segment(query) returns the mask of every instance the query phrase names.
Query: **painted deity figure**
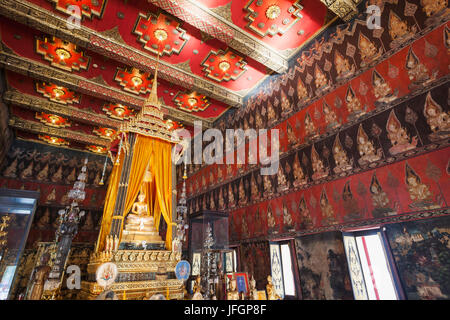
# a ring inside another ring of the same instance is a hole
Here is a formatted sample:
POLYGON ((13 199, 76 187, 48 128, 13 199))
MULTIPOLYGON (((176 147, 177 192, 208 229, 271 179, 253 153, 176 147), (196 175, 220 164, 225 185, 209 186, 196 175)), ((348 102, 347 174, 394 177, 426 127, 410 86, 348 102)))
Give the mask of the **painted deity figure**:
POLYGON ((292 107, 290 102, 283 90, 281 90, 281 106, 282 112, 281 114, 283 117, 286 116, 292 111, 292 107))
POLYGON ((239 205, 242 206, 246 205, 247 203, 247 196, 244 188, 244 184, 243 179, 241 179, 239 185, 239 205))
POLYGON ((448 8, 448 0, 421 0, 421 5, 422 3, 423 10, 429 18, 430 17, 435 15, 439 15, 448 14, 449 9, 448 8))
POLYGON ((349 86, 347 90, 346 97, 347 111, 348 109, 349 115, 349 120, 353 120, 358 118, 364 114, 365 113, 359 99, 354 92, 351 86, 349 86))
POLYGON ((32 161, 30 161, 29 165, 22 171, 20 175, 21 179, 28 179, 32 177, 33 171, 33 166, 34 162, 32 161))
POLYGON ((277 174, 277 190, 280 194, 281 193, 289 189, 289 182, 287 181, 283 167, 280 164, 277 174))
POLYGON ((388 133, 388 137, 391 142, 392 146, 388 151, 393 155, 407 151, 416 148, 417 144, 417 137, 410 138, 406 130, 402 127, 400 122, 396 116, 394 110, 392 110, 389 116, 386 127, 388 133))
POLYGON ((299 211, 301 224, 300 222, 300 228, 305 229, 307 229, 313 226, 313 222, 311 216, 310 210, 308 208, 305 199, 303 194, 302 196, 299 203, 299 211))
POLYGON ((51 192, 48 195, 46 199, 46 203, 48 203, 56 201, 56 190, 54 187, 51 192))
POLYGON ((316 133, 316 128, 309 113, 310 112, 306 112, 305 119, 304 118, 305 134, 305 140, 308 140, 313 139, 313 138, 318 136, 317 131, 316 133))
POLYGON ((288 142, 291 147, 295 147, 299 145, 299 141, 296 136, 291 125, 288 122, 287 124, 287 134, 288 142))
POLYGON ((410 85, 410 89, 415 89, 423 86, 434 80, 437 76, 433 74, 432 76, 429 75, 428 70, 425 65, 421 63, 419 59, 412 49, 412 47, 410 47, 406 60, 406 68, 408 72, 409 79, 412 81, 410 85))
POLYGON ((375 97, 376 97, 378 102, 388 103, 391 102, 397 98, 398 89, 395 94, 389 85, 379 73, 374 69, 373 73, 372 74, 372 82, 374 90, 375 97))
POLYGON ((277 118, 275 111, 275 109, 271 102, 268 103, 267 112, 268 126, 269 126, 276 122, 277 118))
POLYGON ((294 230, 293 222, 291 214, 288 209, 285 203, 283 201, 282 211, 283 209, 283 228, 284 232, 289 232, 294 230))
POLYGON ((428 186, 422 183, 420 178, 414 170, 406 163, 406 168, 405 166, 406 174, 406 183, 407 187, 410 197, 413 202, 409 206, 410 208, 415 209, 431 209, 440 208, 440 206, 434 203, 432 199, 432 194, 428 186))
POLYGON ((222 188, 220 188, 219 193, 219 210, 223 210, 225 207, 223 193, 222 188))
POLYGON ((390 12, 388 28, 389 30, 389 34, 393 40, 390 45, 393 48, 398 46, 413 37, 417 30, 416 26, 409 28, 406 22, 400 19, 398 15, 397 15, 391 10, 390 12))
POLYGON ((233 191, 231 184, 230 182, 228 189, 228 205, 230 208, 234 208, 236 205, 235 199, 233 191))
POLYGON ((332 151, 336 166, 333 171, 338 174, 352 169, 353 161, 352 159, 349 160, 341 144, 339 137, 339 135, 336 135, 336 137, 332 151))
POLYGON ((299 102, 298 103, 299 105, 305 103, 309 101, 310 99, 308 91, 302 80, 301 81, 300 77, 297 83, 297 93, 299 102))
POLYGON ((262 118, 262 114, 261 116, 260 112, 256 112, 255 118, 256 128, 259 129, 263 128, 264 126, 262 118))
POLYGON ((307 177, 305 177, 302 167, 301 167, 298 155, 298 153, 296 153, 294 161, 293 168, 294 181, 293 183, 294 187, 299 187, 307 184, 307 177))
POLYGON ((450 137, 450 113, 443 111, 441 106, 433 99, 430 92, 428 92, 425 103, 423 112, 428 124, 433 132, 429 136, 430 140, 434 141, 450 137))
POLYGON ((17 156, 12 162, 3 172, 3 176, 5 177, 12 178, 16 178, 17 176, 17 167, 18 161, 17 156))
POLYGON ((354 65, 350 66, 350 64, 346 58, 338 51, 336 49, 335 53, 334 60, 336 70, 338 75, 337 80, 341 80, 346 79, 350 77, 354 74, 355 70, 355 66, 354 65))
POLYGON ((359 165, 364 165, 380 160, 382 157, 382 152, 381 148, 375 150, 372 142, 370 141, 368 136, 364 130, 361 123, 358 128, 357 141, 357 147, 360 157, 358 161, 359 165))
POLYGON ((251 194, 253 201, 259 201, 260 199, 260 192, 259 192, 255 177, 254 173, 253 175, 252 173, 251 182, 251 194))
POLYGON ((319 95, 330 88, 331 84, 331 82, 324 73, 318 65, 316 63, 314 72, 315 76, 315 85, 317 89, 316 91, 317 95, 319 95))
POLYGON ((273 194, 272 183, 269 177, 269 175, 264 175, 263 179, 264 191, 266 195, 266 196, 270 197, 273 194))
POLYGON ((318 180, 325 177, 329 175, 329 169, 324 167, 322 160, 320 159, 318 154, 316 150, 314 145, 312 146, 311 157, 312 167, 314 174, 313 172, 312 179, 314 180, 318 180))
POLYGON ((332 129, 338 126, 339 126, 339 122, 337 118, 336 114, 330 106, 324 101, 323 106, 322 108, 326 124, 327 124, 327 129, 332 129))
POLYGON ((391 208, 389 199, 387 195, 383 190, 375 174, 374 174, 371 181, 370 190, 372 201, 374 208, 371 215, 375 218, 379 218, 389 216, 396 215, 397 211, 391 208))
POLYGON ((354 198, 350 188, 350 181, 347 181, 344 186, 343 194, 342 195, 343 205, 345 214, 344 217, 344 221, 359 219, 361 218, 361 215, 359 207, 357 202, 355 198, 354 198))
POLYGON ((49 164, 48 161, 42 170, 40 170, 37 176, 38 181, 46 181, 48 180, 48 176, 49 164))
POLYGON ((275 233, 279 232, 276 230, 276 223, 275 219, 273 215, 271 206, 269 204, 267 214, 267 219, 268 229, 269 233, 275 233))
POLYGON ((331 225, 336 224, 337 222, 335 216, 334 210, 330 203, 329 202, 325 189, 323 189, 320 200, 320 206, 322 213, 322 224, 331 225))
POLYGON ((360 32, 358 42, 358 46, 361 57, 362 62, 361 63, 361 67, 364 67, 372 62, 376 60, 382 55, 383 49, 384 48, 377 49, 373 43, 366 36, 360 32))
POLYGON ((211 192, 210 197, 210 208, 211 210, 215 210, 216 208, 215 200, 214 199, 214 194, 215 193, 211 192))

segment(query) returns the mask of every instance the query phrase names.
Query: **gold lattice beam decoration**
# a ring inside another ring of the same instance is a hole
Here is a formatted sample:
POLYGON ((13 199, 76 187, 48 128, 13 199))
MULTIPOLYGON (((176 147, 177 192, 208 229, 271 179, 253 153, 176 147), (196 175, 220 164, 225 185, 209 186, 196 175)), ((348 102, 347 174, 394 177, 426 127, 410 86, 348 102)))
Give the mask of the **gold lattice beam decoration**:
POLYGON ((322 4, 323 3, 333 12, 339 17, 346 22, 350 20, 354 17, 359 13, 358 10, 357 5, 363 0, 321 0, 322 4))

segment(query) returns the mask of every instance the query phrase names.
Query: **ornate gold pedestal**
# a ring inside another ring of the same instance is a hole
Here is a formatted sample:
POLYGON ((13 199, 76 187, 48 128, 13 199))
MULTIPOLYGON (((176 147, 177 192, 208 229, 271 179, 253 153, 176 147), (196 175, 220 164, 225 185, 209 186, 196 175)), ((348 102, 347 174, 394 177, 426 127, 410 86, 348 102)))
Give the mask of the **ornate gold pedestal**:
POLYGON ((176 264, 180 261, 181 257, 180 253, 164 250, 118 250, 115 252, 104 252, 94 253, 91 257, 90 262, 87 268, 88 280, 81 283, 81 291, 78 297, 80 299, 94 299, 105 289, 98 285, 95 279, 95 274, 98 267, 105 262, 111 262, 115 263, 118 269, 118 275, 115 282, 108 289, 113 290, 121 300, 125 291, 127 300, 141 300, 147 296, 151 296, 158 293, 162 294, 168 299, 183 299, 183 281, 176 279, 174 273, 176 264))

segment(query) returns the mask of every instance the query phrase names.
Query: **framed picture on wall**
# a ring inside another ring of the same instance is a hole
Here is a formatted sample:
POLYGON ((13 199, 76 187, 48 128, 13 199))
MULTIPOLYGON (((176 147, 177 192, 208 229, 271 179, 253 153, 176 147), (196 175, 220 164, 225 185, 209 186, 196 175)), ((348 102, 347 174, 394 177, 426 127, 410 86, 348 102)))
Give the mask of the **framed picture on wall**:
POLYGON ((249 286, 248 281, 248 277, 247 273, 234 273, 235 278, 236 280, 237 288, 239 293, 244 292, 245 295, 247 295, 249 286))
POLYGON ((192 276, 195 276, 200 275, 201 257, 201 253, 199 252, 195 252, 194 254, 193 252, 192 270, 192 276))

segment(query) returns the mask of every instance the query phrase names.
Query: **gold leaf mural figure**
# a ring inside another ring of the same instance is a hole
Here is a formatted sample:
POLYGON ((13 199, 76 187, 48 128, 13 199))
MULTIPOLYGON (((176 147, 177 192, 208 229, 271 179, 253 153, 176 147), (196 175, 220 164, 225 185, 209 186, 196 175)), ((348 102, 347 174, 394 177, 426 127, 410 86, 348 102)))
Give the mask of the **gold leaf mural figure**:
MULTIPOLYGON (((398 208, 392 209, 391 206, 390 201, 387 195, 382 188, 377 178, 375 173, 374 173, 371 180, 370 188, 369 188, 374 208, 372 212, 373 218, 377 218, 389 216, 396 215, 398 208)), ((398 207, 398 203, 396 203, 396 207, 398 207)))
POLYGON ((405 181, 410 197, 413 202, 408 206, 412 209, 420 210, 427 209, 431 209, 440 208, 440 205, 436 204, 433 200, 433 196, 428 186, 422 183, 421 179, 417 173, 411 168, 406 161, 405 168, 405 181))
POLYGON ((327 176, 328 176, 329 172, 329 168, 325 168, 322 161, 319 156, 315 148, 314 143, 311 150, 311 160, 313 172, 312 179, 314 180, 318 180, 327 176))
POLYGON ((360 31, 358 41, 358 47, 361 57, 362 61, 360 67, 364 67, 368 65, 374 61, 380 58, 383 52, 383 48, 381 48, 377 49, 373 42, 370 41, 368 37, 367 37, 362 33, 360 31))
POLYGON ((367 134, 364 130, 361 123, 358 128, 357 139, 357 147, 360 157, 358 163, 361 165, 369 164, 376 161, 380 160, 382 157, 382 149, 380 148, 376 150, 375 149, 367 134))
POLYGON ((320 199, 320 206, 322 213, 322 225, 333 225, 338 223, 336 219, 333 207, 330 205, 327 194, 326 193, 325 188, 323 188, 322 191, 320 199))
POLYGON ((381 75, 374 68, 372 75, 372 83, 374 90, 374 94, 377 99, 377 102, 387 103, 391 102, 397 98, 398 90, 397 88, 395 94, 389 85, 381 75))
POLYGON ((395 113, 393 109, 390 114, 386 125, 386 129, 388 133, 388 137, 391 142, 392 146, 388 151, 393 155, 394 155, 416 148, 417 144, 417 137, 410 137, 406 130, 402 126, 395 113))
POLYGON ((432 132, 429 136, 430 140, 435 141, 443 139, 450 137, 450 116, 449 112, 444 112, 441 107, 432 97, 430 92, 428 92, 424 106, 423 113, 426 119, 427 123, 431 127, 432 132))
POLYGON ((327 104, 325 100, 323 101, 322 110, 324 115, 325 121, 327 125, 327 129, 332 129, 340 125, 339 120, 338 122, 337 116, 333 109, 327 104))

